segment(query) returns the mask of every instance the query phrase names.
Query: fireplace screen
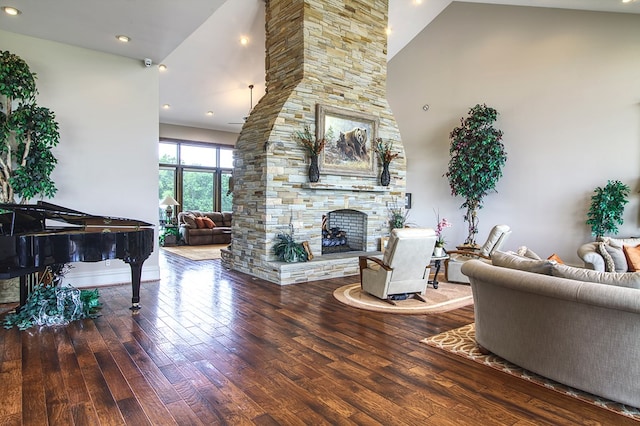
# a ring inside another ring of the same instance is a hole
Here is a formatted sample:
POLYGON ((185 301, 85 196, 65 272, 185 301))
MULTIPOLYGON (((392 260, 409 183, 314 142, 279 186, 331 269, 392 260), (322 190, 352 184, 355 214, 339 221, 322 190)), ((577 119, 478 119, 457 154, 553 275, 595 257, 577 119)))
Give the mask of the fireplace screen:
POLYGON ((322 254, 335 253, 353 251, 366 251, 366 245, 367 214, 359 211, 347 209, 333 211, 323 215, 322 226, 322 254))

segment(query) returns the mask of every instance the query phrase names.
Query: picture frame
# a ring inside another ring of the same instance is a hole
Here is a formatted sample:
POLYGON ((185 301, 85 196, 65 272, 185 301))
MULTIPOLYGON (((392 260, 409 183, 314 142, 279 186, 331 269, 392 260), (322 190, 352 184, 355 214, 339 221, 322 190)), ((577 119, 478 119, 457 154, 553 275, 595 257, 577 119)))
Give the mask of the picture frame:
POLYGON ((374 141, 378 136, 379 118, 373 115, 332 106, 317 104, 316 119, 316 138, 321 139, 326 138, 326 144, 319 158, 320 174, 332 174, 354 176, 376 177, 378 161, 374 148, 374 141))

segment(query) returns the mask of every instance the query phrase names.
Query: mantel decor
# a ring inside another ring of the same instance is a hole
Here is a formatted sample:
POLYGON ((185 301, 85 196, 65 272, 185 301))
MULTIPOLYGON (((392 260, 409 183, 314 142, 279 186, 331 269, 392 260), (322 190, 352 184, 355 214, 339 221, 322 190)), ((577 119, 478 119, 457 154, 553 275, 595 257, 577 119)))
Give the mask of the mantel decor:
POLYGON ((375 157, 373 142, 377 139, 379 120, 376 116, 360 112, 317 104, 317 139, 326 139, 326 145, 320 157, 320 173, 342 175, 375 177, 377 173, 377 164, 375 157))
MULTIPOLYGON (((319 170, 318 157, 325 147, 326 141, 324 137, 316 137, 311 131, 309 126, 305 125, 302 131, 297 131, 294 133, 294 137, 304 148, 306 150, 310 160, 308 172, 309 181, 313 183, 318 182, 320 175, 319 170)), ((327 137, 331 137, 330 133, 327 133, 327 137)))
POLYGON ((382 165, 383 169, 380 175, 380 184, 383 186, 388 186, 390 182, 390 177, 389 166, 392 160, 397 157, 400 153, 393 153, 393 141, 389 142, 385 142, 380 138, 376 138, 375 150, 378 156, 379 160, 382 165))

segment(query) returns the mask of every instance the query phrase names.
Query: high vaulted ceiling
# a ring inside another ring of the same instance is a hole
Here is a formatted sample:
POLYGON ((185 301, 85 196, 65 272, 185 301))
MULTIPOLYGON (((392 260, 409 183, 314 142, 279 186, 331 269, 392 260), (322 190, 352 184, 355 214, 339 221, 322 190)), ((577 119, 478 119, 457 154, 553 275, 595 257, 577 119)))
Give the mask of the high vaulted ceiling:
MULTIPOLYGON (((58 0, 54 1, 32 0, 0 0, 0 6, 11 6, 21 10, 22 14, 12 17, 0 13, 0 29, 140 60, 141 68, 145 58, 151 59, 154 65, 149 72, 155 72, 155 66, 161 63, 167 65, 167 70, 160 73, 160 104, 158 108, 161 123, 237 132, 241 129, 243 119, 264 93, 265 78, 264 63, 265 46, 264 25, 264 0, 58 0), (128 44, 119 43, 114 36, 120 34, 132 37, 128 44), (249 42, 244 46, 239 42, 245 36, 249 42), (168 103, 171 107, 166 110, 160 107, 168 103), (252 92, 248 86, 255 85, 252 92)), ((389 25, 392 31, 388 41, 388 54, 389 60, 407 44, 443 10, 450 4, 452 0, 389 0, 389 25)), ((619 0, 466 0, 471 2, 629 13, 640 13, 640 0, 624 3, 619 0)))

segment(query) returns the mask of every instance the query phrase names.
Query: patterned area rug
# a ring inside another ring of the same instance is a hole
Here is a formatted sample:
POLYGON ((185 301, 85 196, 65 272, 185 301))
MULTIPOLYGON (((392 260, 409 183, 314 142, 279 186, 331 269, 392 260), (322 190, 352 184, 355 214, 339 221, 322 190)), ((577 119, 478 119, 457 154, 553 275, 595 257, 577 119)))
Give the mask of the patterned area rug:
POLYGON ((360 283, 350 284, 336 289, 333 294, 336 299, 345 304, 358 308, 373 311, 406 314, 428 314, 444 312, 472 304, 473 300, 470 286, 463 284, 454 284, 440 281, 438 289, 434 289, 429 285, 426 292, 423 296, 426 302, 415 299, 409 299, 396 301, 396 305, 392 305, 361 290, 360 283))
POLYGON ((624 405, 553 381, 519 367, 493 354, 485 355, 481 354, 475 342, 475 323, 468 325, 424 339, 421 342, 490 367, 528 381, 589 403, 597 406, 640 421, 640 409, 624 405))
POLYGON ((214 244, 216 245, 178 246, 161 247, 162 249, 177 255, 184 257, 188 259, 197 261, 204 260, 220 259, 221 255, 220 250, 227 247, 230 244, 214 244))

